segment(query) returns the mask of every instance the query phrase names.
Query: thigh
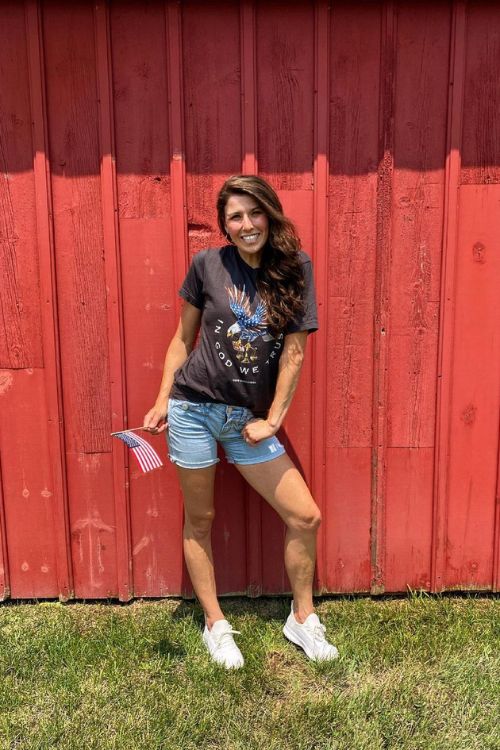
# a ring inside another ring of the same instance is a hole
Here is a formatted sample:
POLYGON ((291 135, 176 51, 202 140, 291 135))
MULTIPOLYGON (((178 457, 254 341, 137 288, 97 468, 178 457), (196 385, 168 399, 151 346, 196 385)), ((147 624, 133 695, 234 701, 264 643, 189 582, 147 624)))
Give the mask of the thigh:
POLYGON ((207 518, 214 515, 214 485, 216 464, 206 468, 196 469, 188 469, 176 466, 183 496, 185 513, 191 519, 207 518))
POLYGON ((248 482, 278 513, 285 523, 301 518, 315 516, 318 511, 317 506, 302 476, 288 455, 285 454, 273 460, 258 464, 248 465, 235 464, 237 469, 248 482))

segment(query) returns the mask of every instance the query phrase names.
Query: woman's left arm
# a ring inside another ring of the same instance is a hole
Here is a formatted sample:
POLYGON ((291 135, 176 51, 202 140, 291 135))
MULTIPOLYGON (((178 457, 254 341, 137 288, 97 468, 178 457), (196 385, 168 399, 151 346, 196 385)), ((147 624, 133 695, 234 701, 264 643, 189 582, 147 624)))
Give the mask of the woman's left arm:
POLYGON ((250 421, 244 428, 242 432, 244 438, 250 444, 255 444, 264 439, 273 436, 279 429, 291 404, 298 382, 305 354, 306 344, 308 335, 307 330, 288 334, 284 338, 283 351, 279 361, 279 367, 274 399, 269 410, 267 419, 258 419, 250 421))

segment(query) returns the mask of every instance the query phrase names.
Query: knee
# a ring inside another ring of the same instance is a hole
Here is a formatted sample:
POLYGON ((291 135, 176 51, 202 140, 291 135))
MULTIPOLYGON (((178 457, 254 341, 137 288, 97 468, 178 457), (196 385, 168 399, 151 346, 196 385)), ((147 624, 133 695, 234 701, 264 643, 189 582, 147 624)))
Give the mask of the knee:
POLYGON ((322 521, 321 513, 318 507, 314 506, 312 509, 300 515, 293 518, 288 525, 296 531, 311 532, 317 532, 322 521))
POLYGON ((210 510, 202 513, 188 514, 185 515, 185 534, 190 537, 198 539, 202 539, 210 535, 213 521, 215 516, 214 510, 210 510))

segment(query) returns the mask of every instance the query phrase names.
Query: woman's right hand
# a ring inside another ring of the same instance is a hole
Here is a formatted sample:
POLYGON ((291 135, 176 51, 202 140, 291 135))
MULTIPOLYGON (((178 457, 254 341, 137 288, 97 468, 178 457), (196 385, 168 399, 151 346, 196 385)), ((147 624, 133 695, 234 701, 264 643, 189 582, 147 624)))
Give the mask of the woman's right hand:
POLYGON ((168 429, 167 412, 168 408, 167 404, 163 405, 159 405, 155 404, 146 414, 143 421, 143 429, 151 433, 149 434, 157 435, 168 429))

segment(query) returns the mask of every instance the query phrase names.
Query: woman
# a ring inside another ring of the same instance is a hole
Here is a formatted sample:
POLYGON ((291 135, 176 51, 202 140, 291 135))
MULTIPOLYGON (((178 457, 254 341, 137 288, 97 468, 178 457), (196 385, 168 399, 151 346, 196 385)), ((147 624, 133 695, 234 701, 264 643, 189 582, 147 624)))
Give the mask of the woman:
POLYGON ((144 417, 144 428, 154 435, 168 429, 169 458, 176 465, 184 499, 185 519, 183 538, 185 559, 193 587, 205 613, 204 641, 212 658, 227 668, 241 668, 244 660, 217 600, 211 544, 211 528, 214 515, 214 482, 218 440, 224 448, 228 459, 251 485, 278 512, 286 525, 285 564, 293 592, 292 608, 283 630, 286 637, 301 647, 312 660, 330 660, 338 655, 337 649, 325 640, 325 629, 314 612, 312 593, 317 531, 321 515, 303 479, 276 436, 288 410, 299 379, 308 333, 318 329, 310 258, 302 252, 293 224, 284 216, 281 204, 272 187, 258 176, 234 176, 224 183, 217 200, 218 224, 229 245, 200 252, 194 258, 180 292, 184 302, 179 325, 167 351, 161 385, 155 405, 144 417), (193 348, 200 325, 200 344, 193 348))

